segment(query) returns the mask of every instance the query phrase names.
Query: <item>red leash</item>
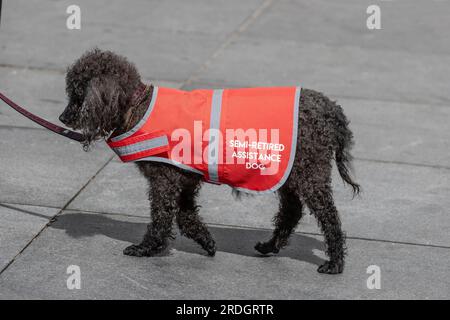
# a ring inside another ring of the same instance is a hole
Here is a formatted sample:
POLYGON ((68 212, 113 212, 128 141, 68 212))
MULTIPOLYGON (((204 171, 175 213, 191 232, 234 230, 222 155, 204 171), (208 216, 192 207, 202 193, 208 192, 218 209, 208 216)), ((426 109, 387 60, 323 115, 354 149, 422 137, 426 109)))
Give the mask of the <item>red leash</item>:
POLYGON ((81 142, 85 141, 85 137, 81 134, 64 128, 49 122, 35 115, 24 109, 5 96, 0 92, 0 97, 4 102, 17 111, 26 117, 40 125, 56 133, 76 141, 81 142))

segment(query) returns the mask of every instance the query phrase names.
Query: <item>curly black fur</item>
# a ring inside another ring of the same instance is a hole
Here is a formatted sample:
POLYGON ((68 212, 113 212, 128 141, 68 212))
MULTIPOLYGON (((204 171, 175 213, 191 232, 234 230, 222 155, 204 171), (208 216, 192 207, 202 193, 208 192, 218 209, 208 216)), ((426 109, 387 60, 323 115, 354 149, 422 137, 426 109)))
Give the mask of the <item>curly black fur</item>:
MULTIPOLYGON (((303 215, 303 209, 306 204, 317 219, 325 238, 326 250, 329 260, 317 269, 320 273, 342 273, 344 267, 345 245, 345 235, 341 228, 341 223, 332 197, 331 178, 332 163, 334 156, 341 178, 352 187, 354 194, 359 194, 360 186, 348 175, 352 158, 350 152, 353 136, 346 118, 341 107, 320 93, 309 89, 302 89, 299 108, 299 130, 296 156, 290 176, 286 182, 278 191, 280 201, 278 214, 274 218, 275 228, 272 238, 266 242, 256 244, 255 248, 262 254, 276 253, 288 243, 288 239, 303 215)), ((75 129, 81 129, 87 138, 86 146, 98 139, 125 132, 134 126, 142 117, 150 98, 131 110, 130 101, 133 93, 140 84, 140 77, 135 67, 124 58, 111 52, 95 49, 86 53, 68 69, 66 80, 69 103, 59 120, 75 129)), ((149 182, 149 198, 151 205, 151 222, 148 226, 148 230, 141 243, 126 248, 123 254, 135 256, 151 256, 166 248, 169 239, 173 236, 172 227, 174 219, 182 234, 194 240, 212 256, 216 253, 215 243, 206 226, 199 217, 199 207, 195 202, 202 184, 201 176, 163 163, 139 162, 138 167, 149 182)), ((239 196, 239 192, 233 190, 234 194, 239 196)))
POLYGON ((102 51, 97 48, 87 52, 68 68, 66 76, 66 92, 69 98, 68 105, 59 119, 64 123, 70 123, 74 129, 81 129, 86 138, 85 147, 88 147, 91 142, 97 139, 105 137, 124 122, 119 116, 124 113, 133 93, 141 82, 140 77, 134 65, 130 63, 124 58, 108 51, 102 51))

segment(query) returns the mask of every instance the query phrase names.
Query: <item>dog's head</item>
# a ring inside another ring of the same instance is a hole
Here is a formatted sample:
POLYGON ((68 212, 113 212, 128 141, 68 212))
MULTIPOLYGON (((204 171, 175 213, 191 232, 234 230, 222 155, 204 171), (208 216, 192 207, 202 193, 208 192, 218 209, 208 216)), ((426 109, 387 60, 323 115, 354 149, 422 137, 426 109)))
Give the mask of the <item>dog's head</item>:
POLYGON ((81 130, 86 138, 85 147, 89 147, 90 142, 110 136, 111 132, 122 124, 125 114, 134 91, 140 84, 140 77, 135 67, 124 58, 109 51, 102 51, 97 48, 87 52, 68 68, 66 79, 66 92, 68 96, 68 105, 58 119, 67 126, 76 130, 81 130))

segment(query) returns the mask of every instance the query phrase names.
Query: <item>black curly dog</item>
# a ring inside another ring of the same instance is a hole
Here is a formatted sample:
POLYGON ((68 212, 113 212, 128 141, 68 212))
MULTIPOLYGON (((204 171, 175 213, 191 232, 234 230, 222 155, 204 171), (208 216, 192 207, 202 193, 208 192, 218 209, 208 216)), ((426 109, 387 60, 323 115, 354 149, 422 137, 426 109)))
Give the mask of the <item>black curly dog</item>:
MULTIPOLYGON (((315 215, 324 235, 329 260, 318 268, 318 272, 332 274, 341 273, 344 267, 345 245, 345 235, 341 229, 341 222, 333 200, 331 184, 332 161, 334 156, 341 177, 346 183, 350 184, 355 195, 359 193, 359 185, 351 180, 348 169, 351 164, 352 133, 348 127, 348 122, 341 107, 320 93, 312 90, 302 89, 299 107, 299 131, 295 162, 289 177, 285 184, 278 190, 280 200, 279 211, 274 219, 275 227, 272 238, 266 242, 258 242, 254 248, 262 254, 278 253, 281 248, 287 245, 288 239, 303 215, 303 207, 307 205, 311 213, 315 215)), ((117 135, 128 131, 142 118, 151 98, 151 94, 146 96, 136 103, 132 103, 136 92, 143 85, 135 66, 122 57, 111 52, 94 49, 87 52, 69 68, 66 77, 66 89, 69 100, 68 105, 59 120, 71 128, 82 131, 86 137, 85 148, 95 140, 117 135)), ((199 217, 199 207, 195 202, 202 184, 202 178, 199 174, 188 172, 167 164, 151 162, 138 162, 137 166, 149 182, 149 198, 151 206, 151 222, 148 226, 148 230, 140 244, 127 247, 123 254, 135 256, 151 256, 167 247, 169 237, 173 237, 172 231, 173 219, 175 218, 181 233, 197 242, 210 256, 214 256, 217 248, 206 226, 199 217)))

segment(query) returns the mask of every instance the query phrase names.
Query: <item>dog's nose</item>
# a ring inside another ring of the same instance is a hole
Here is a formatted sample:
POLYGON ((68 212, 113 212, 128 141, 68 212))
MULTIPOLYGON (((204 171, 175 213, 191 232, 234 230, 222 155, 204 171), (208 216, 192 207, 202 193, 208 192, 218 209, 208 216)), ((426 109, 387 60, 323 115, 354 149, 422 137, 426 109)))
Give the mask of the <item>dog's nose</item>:
POLYGON ((68 118, 66 114, 66 112, 63 112, 59 117, 59 121, 63 123, 63 124, 67 124, 68 120, 68 118))

